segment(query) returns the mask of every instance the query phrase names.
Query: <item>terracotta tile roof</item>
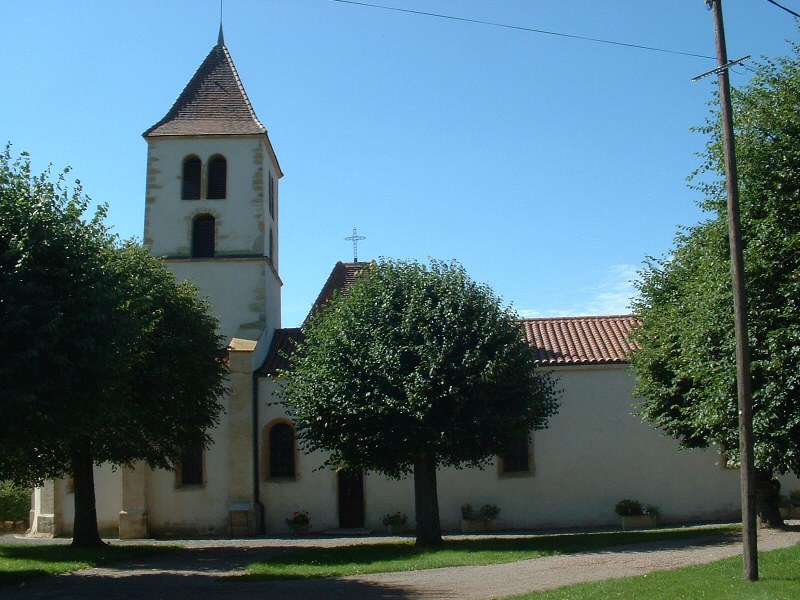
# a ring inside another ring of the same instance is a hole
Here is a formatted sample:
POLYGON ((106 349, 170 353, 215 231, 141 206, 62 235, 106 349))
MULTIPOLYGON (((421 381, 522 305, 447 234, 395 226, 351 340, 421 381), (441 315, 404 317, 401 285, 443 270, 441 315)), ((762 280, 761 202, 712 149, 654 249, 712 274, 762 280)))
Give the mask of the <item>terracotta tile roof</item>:
POLYGON ((369 262, 360 262, 344 263, 340 261, 337 262, 327 280, 323 286, 309 313, 310 316, 332 299, 336 291, 347 295, 347 290, 354 280, 358 273, 370 264, 369 262))
POLYGON ((597 316, 525 319, 521 320, 525 333, 525 339, 534 350, 536 362, 542 365, 554 366, 560 365, 614 364, 626 362, 628 354, 637 348, 628 335, 638 324, 638 320, 629 314, 621 316, 597 316))
POLYGON ((289 368, 290 364, 286 357, 292 354, 295 349, 295 343, 304 339, 303 333, 300 328, 287 328, 276 330, 268 353, 264 363, 256 372, 257 375, 266 376, 276 376, 279 370, 285 370, 289 368))
POLYGON ((243 135, 266 134, 266 129, 256 115, 248 98, 229 53, 223 43, 218 43, 212 49, 164 118, 147 130, 143 135, 147 137, 193 135, 222 135, 239 134, 243 135))

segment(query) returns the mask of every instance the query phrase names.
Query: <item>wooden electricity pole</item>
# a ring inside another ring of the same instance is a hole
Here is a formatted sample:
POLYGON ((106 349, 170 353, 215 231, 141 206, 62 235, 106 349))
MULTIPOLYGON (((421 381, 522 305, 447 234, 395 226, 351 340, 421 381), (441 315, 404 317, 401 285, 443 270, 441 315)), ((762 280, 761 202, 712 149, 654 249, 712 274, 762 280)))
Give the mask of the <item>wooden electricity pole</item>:
POLYGON ((722 12, 721 0, 705 0, 713 14, 718 64, 718 72, 726 176, 727 202, 736 345, 737 389, 739 416, 740 457, 741 467, 740 471, 742 512, 744 577, 753 582, 758 579, 758 566, 756 520, 756 497, 753 449, 752 392, 746 312, 746 298, 744 284, 744 269, 739 208, 739 197, 733 124, 727 54, 722 12))

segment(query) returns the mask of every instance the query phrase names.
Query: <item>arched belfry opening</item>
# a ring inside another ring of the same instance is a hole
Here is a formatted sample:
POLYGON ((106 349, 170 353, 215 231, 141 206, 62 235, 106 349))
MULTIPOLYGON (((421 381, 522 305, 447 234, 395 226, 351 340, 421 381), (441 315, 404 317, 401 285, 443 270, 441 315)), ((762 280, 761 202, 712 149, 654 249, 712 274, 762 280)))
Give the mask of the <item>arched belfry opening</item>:
POLYGON ((182 189, 181 198, 185 200, 198 200, 201 196, 201 159, 195 155, 190 155, 185 158, 183 162, 182 175, 182 189))
POLYGON ((223 156, 219 155, 212 156, 208 163, 208 184, 207 199, 225 199, 227 191, 227 161, 223 156))
POLYGON ((216 221, 213 215, 207 214, 202 214, 195 217, 192 222, 192 237, 191 254, 192 258, 209 258, 215 256, 216 221))

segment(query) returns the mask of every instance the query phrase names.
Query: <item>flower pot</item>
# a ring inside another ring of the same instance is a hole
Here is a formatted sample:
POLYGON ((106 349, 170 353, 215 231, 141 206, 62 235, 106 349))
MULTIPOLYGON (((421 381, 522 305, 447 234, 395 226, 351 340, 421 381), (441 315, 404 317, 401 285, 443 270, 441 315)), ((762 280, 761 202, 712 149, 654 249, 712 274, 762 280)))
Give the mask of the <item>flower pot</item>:
POLYGON ((309 525, 291 525, 292 531, 292 536, 299 536, 306 535, 309 531, 309 525))
POLYGON ((630 515, 621 517, 623 530, 642 529, 646 529, 655 528, 657 525, 657 517, 650 515, 630 515))
POLYGON ((479 520, 466 519, 462 519, 462 531, 464 534, 483 533, 492 532, 496 531, 496 519, 491 519, 487 520, 483 519, 479 520))

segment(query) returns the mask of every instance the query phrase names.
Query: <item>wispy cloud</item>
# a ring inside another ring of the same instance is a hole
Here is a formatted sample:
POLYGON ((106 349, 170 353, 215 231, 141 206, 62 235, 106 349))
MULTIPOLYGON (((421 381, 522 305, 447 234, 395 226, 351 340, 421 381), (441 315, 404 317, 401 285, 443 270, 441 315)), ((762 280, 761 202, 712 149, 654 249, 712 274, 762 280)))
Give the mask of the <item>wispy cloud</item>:
POLYGON ((558 306, 524 309, 517 311, 521 317, 527 318, 565 316, 602 315, 625 314, 630 312, 630 302, 637 292, 632 283, 636 278, 638 266, 627 264, 611 265, 599 273, 599 283, 576 291, 576 300, 564 306, 558 306))

